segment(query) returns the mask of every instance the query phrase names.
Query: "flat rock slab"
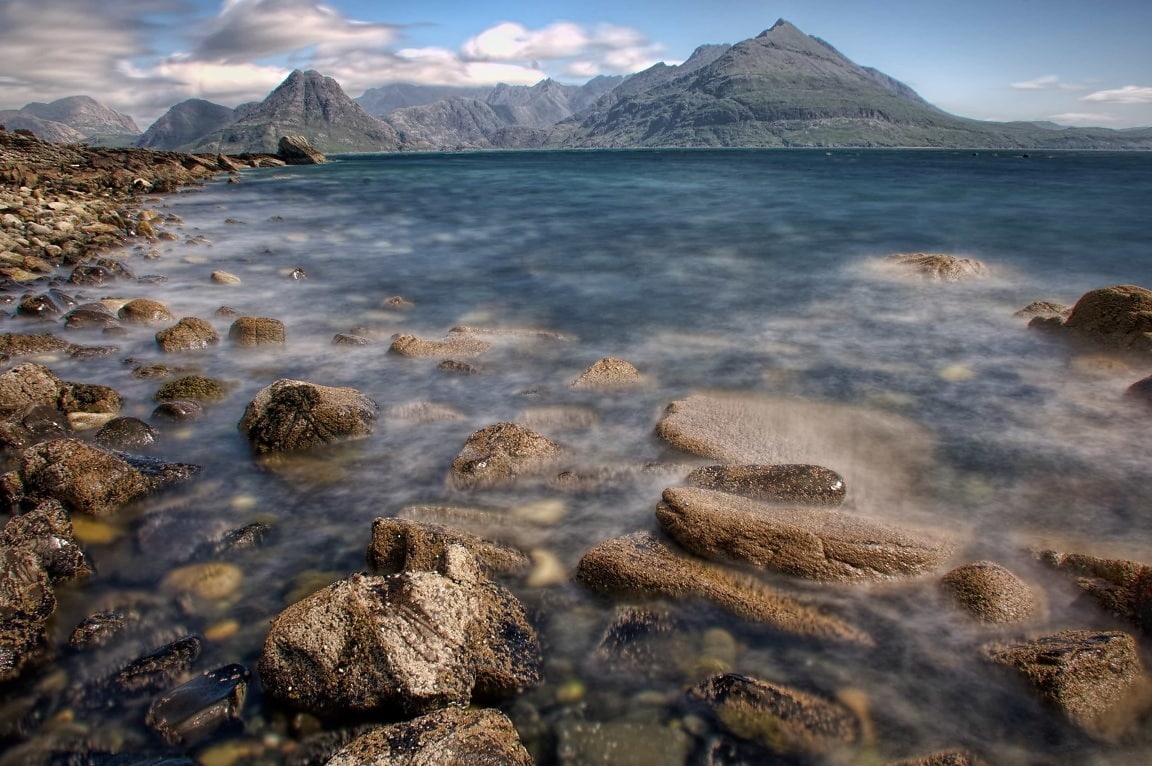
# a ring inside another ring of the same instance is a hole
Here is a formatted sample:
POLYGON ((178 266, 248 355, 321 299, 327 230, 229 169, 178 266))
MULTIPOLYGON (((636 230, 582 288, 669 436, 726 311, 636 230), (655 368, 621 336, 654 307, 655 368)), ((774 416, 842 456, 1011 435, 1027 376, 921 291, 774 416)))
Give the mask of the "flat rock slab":
POLYGON ((743 496, 776 504, 835 506, 842 504, 847 490, 843 478, 833 470, 815 465, 792 464, 788 465, 718 465, 701 467, 692 471, 685 480, 689 485, 743 496))
POLYGON ((760 584, 746 581, 707 563, 677 553, 649 532, 639 532, 602 542, 586 553, 578 564, 576 579, 591 589, 604 595, 646 598, 697 599, 709 602, 747 621, 765 624, 790 635, 847 644, 870 645, 874 642, 865 632, 843 619, 826 613, 814 606, 760 584))
POLYGON ((809 464, 828 467, 842 476, 852 493, 848 500, 859 506, 898 509, 915 496, 916 483, 931 469, 936 440, 925 428, 906 418, 883 411, 828 402, 739 394, 700 394, 672 403, 656 429, 657 435, 675 447, 687 452, 732 464, 809 464))
POLYGON ((1063 713, 1069 720, 1091 735, 1103 739, 1113 739, 1140 711, 1123 709, 1138 685, 1147 683, 1134 638, 1129 634, 1115 631, 1101 632, 1082 630, 1068 630, 1013 644, 991 644, 984 648, 985 656, 993 662, 1014 668, 1026 679, 1043 702, 1063 713))
POLYGON ((819 581, 864 582, 915 576, 935 567, 945 560, 953 547, 945 540, 914 534, 840 512, 814 508, 782 508, 735 495, 696 488, 667 488, 655 514, 662 528, 686 550, 706 559, 755 567, 819 581))
POLYGON ((534 761, 524 748, 511 721, 498 710, 448 708, 408 721, 379 728, 362 735, 337 752, 326 762, 326 766, 420 766, 435 764, 439 766, 474 766, 478 764, 490 764, 494 766, 533 766, 534 761))

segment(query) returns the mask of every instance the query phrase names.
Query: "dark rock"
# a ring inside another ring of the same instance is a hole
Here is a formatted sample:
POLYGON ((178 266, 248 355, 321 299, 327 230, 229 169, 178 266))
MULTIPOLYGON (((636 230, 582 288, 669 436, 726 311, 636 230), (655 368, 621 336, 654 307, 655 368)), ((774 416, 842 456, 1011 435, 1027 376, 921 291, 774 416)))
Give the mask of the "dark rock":
POLYGON ((449 359, 441 361, 436 368, 445 372, 467 375, 479 374, 480 370, 476 367, 467 363, 449 359))
POLYGON ((56 602, 48 577, 35 553, 22 546, 0 545, 0 683, 14 679, 27 667, 42 659, 47 649, 45 623, 55 610, 56 602))
POLYGON ((117 314, 118 318, 126 323, 155 325, 173 321, 175 318, 167 307, 162 303, 152 299, 138 298, 130 301, 120 308, 117 314))
POLYGON ((175 325, 157 332, 155 338, 161 349, 167 352, 183 351, 201 349, 219 343, 220 337, 210 323, 205 320, 195 317, 184 317, 175 325))
POLYGON ((69 277, 68 282, 70 284, 85 286, 102 286, 114 282, 117 278, 115 272, 108 267, 97 264, 82 264, 74 268, 69 277))
POLYGON ((280 379, 261 390, 247 407, 238 426, 257 453, 265 453, 305 449, 347 438, 366 436, 371 432, 376 416, 377 404, 353 388, 330 387, 288 379, 280 379))
POLYGON ((73 649, 82 650, 101 647, 106 644, 132 623, 141 621, 140 614, 129 611, 114 609, 97 612, 85 618, 77 626, 70 635, 69 644, 73 649))
POLYGON ((24 363, 0 374, 0 416, 8 417, 33 406, 40 405, 56 406, 64 383, 46 367, 33 363, 24 363))
POLYGON ((327 161, 325 156, 311 146, 306 137, 298 135, 287 135, 280 137, 277 152, 277 156, 289 165, 302 165, 321 164, 327 161))
POLYGON ((476 562, 462 546, 449 546, 444 558, 442 573, 424 571, 377 577, 358 574, 319 591, 286 609, 273 621, 258 668, 265 689, 271 698, 323 717, 402 710, 411 715, 480 699, 507 697, 539 682, 540 657, 535 633, 525 618, 523 607, 507 590, 483 578, 476 562))
POLYGON ((941 580, 941 587, 951 595, 957 605, 981 621, 992 623, 1010 623, 1026 621, 1034 616, 1038 610, 1037 596, 1029 586, 1006 568, 989 561, 980 561, 959 567, 945 574, 941 580))
POLYGON ((46 293, 27 296, 21 300, 17 307, 17 313, 24 316, 46 318, 56 318, 68 311, 76 303, 71 297, 56 290, 51 290, 46 293))
POLYGON ((675 651, 674 644, 681 627, 668 610, 658 610, 645 607, 626 606, 618 608, 614 618, 604 631, 596 651, 596 658, 612 668, 623 668, 633 672, 637 670, 657 669, 666 666, 670 651, 675 651))
POLYGON ((716 465, 697 468, 685 480, 692 486, 739 495, 771 503, 828 506, 839 506, 846 496, 846 486, 842 477, 833 470, 819 466, 799 464, 795 465, 716 465))
POLYGON ((655 512, 661 527, 687 551, 708 559, 745 565, 819 581, 864 582, 912 576, 923 573, 944 562, 952 547, 946 540, 914 534, 836 511, 811 508, 799 509, 776 507, 734 495, 695 488, 668 488, 655 512))
POLYGON ((605 358, 597 361, 583 372, 576 380, 571 383, 571 387, 577 389, 597 389, 631 387, 643 383, 643 378, 638 370, 630 363, 624 360, 615 358, 605 358))
POLYGON ((989 275, 989 269, 985 264, 975 259, 961 258, 948 254, 916 252, 890 255, 887 259, 888 263, 906 270, 910 273, 918 275, 927 279, 945 281, 958 281, 978 277, 983 277, 989 275))
POLYGON ((106 328, 118 326, 119 320, 111 311, 101 303, 87 303, 79 306, 69 312, 65 317, 65 327, 71 329, 106 328))
POLYGON ((596 592, 613 597, 684 600, 696 599, 711 603, 747 621, 768 625, 786 634, 847 644, 870 645, 874 642, 863 630, 840 618, 826 613, 818 607, 759 584, 750 583, 709 564, 674 552, 650 533, 634 533, 628 536, 606 541, 587 552, 578 563, 576 580, 596 592))
POLYGON ((83 579, 90 575, 92 570, 86 557, 74 538, 71 520, 61 504, 51 500, 40 502, 22 514, 14 516, 7 522, 0 533, 0 544, 13 548, 22 548, 32 552, 52 583, 83 579))
POLYGON ((195 636, 188 636, 156 649, 152 652, 133 661, 121 669, 112 679, 112 686, 118 692, 129 695, 158 692, 170 686, 186 674, 200 654, 202 647, 201 639, 195 636))
POLYGON ((190 400, 206 403, 222 401, 227 396, 230 386, 216 379, 197 375, 190 375, 165 383, 153 396, 154 401, 161 402, 169 402, 183 400, 190 400))
POLYGON ((241 713, 246 695, 250 673, 243 665, 232 664, 206 672, 155 699, 148 710, 145 723, 171 745, 193 745, 219 732, 239 730, 243 727, 241 713))
POLYGON ((54 406, 46 404, 27 405, 23 410, 13 415, 6 421, 0 421, 0 448, 13 449, 21 449, 32 444, 65 436, 71 431, 67 416, 54 406))
POLYGON ((348 333, 338 333, 333 338, 332 345, 359 346, 364 346, 371 345, 375 342, 370 338, 360 335, 356 335, 348 333))
MULTIPOLYGON (((75 359, 91 359, 111 356, 120 352, 120 348, 116 346, 93 346, 71 345, 67 350, 68 357, 75 359)), ((104 329, 104 334, 115 334, 115 331, 123 328, 114 327, 104 329)))
POLYGON ((157 435, 156 429, 144 421, 134 417, 119 417, 108 422, 95 434, 94 439, 100 446, 113 449, 138 449, 150 446, 155 443, 157 435))
POLYGON ((1120 632, 1096 632, 1084 630, 1068 630, 1013 644, 990 644, 984 648, 984 654, 991 661, 1014 668, 1025 678, 1043 702, 1061 712, 1073 723, 1092 736, 1106 740, 1115 738, 1131 721, 1125 719, 1141 711, 1121 709, 1138 684, 1145 682, 1143 669, 1133 636, 1120 632))
POLYGON ((1152 375, 1134 383, 1126 389, 1125 396, 1136 401, 1152 406, 1152 375))
POLYGON ((460 545, 467 549, 477 561, 489 574, 502 573, 522 574, 531 568, 531 560, 521 551, 500 543, 443 526, 399 518, 377 518, 373 521, 372 536, 366 555, 369 569, 377 573, 392 574, 407 571, 437 571, 449 545, 460 545))
POLYGON ((1090 291, 1083 295, 1077 302, 1062 327, 1081 340, 1105 347, 1144 353, 1152 351, 1152 291, 1133 285, 1122 285, 1090 291))
POLYGON ((234 321, 229 330, 228 336, 230 341, 239 346, 255 346, 273 344, 282 344, 286 342, 285 326, 280 320, 262 317, 240 317, 234 321))
POLYGON ((1042 561, 1052 567, 1077 577, 1077 583, 1084 593, 1109 612, 1128 621, 1142 629, 1145 634, 1152 636, 1152 566, 1129 560, 1107 559, 1078 554, 1067 554, 1047 550, 1040 557, 1042 561))
POLYGON ((452 463, 452 479, 455 485, 464 488, 478 488, 509 481, 525 474, 537 473, 561 453, 561 447, 538 433, 514 423, 502 422, 484 428, 473 433, 466 442, 461 452, 452 463))
POLYGON ((987 762, 975 754, 965 750, 950 750, 931 753, 921 756, 889 762, 884 766, 988 766, 987 762))
POLYGON ((153 419, 175 422, 186 422, 198 419, 205 414, 202 405, 196 401, 186 400, 179 400, 161 403, 153 410, 152 415, 153 419))
POLYGON ((506 716, 496 710, 447 708, 415 719, 372 730, 360 736, 337 752, 327 761, 326 766, 363 766, 367 764, 389 764, 413 766, 420 764, 436 764, 440 766, 470 766, 484 764, 495 766, 531 766, 535 763, 521 743, 516 730, 506 716))
POLYGON ((712 677, 688 690, 685 698, 691 707, 703 711, 721 729, 739 738, 756 744, 777 756, 812 758, 826 756, 856 744, 861 738, 861 724, 852 712, 842 705, 789 687, 735 674, 723 674, 712 677))

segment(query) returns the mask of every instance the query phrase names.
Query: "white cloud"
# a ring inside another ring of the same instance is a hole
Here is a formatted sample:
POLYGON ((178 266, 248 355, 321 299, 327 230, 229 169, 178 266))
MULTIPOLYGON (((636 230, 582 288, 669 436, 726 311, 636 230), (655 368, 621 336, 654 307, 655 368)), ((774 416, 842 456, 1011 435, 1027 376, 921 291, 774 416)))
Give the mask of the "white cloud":
POLYGON ((1047 75, 1030 80, 1020 82, 1012 83, 1011 87, 1016 89, 1033 90, 1045 89, 1057 86, 1059 82, 1059 77, 1055 75, 1047 75))
POLYGON ((1128 85, 1121 88, 1098 91, 1082 97, 1082 101, 1127 104, 1147 104, 1152 103, 1152 87, 1147 87, 1128 85))
POLYGON ((1103 126, 1108 124, 1117 122, 1117 118, 1110 115, 1098 113, 1087 113, 1071 112, 1051 115, 1048 119, 1056 123, 1078 126, 1103 126))
POLYGON ((465 42, 460 51, 467 60, 480 61, 511 62, 538 68, 554 64, 568 76, 589 77, 606 73, 633 73, 656 63, 660 48, 635 29, 607 24, 584 26, 569 22, 559 21, 538 30, 530 30, 517 23, 505 22, 490 28, 465 42))

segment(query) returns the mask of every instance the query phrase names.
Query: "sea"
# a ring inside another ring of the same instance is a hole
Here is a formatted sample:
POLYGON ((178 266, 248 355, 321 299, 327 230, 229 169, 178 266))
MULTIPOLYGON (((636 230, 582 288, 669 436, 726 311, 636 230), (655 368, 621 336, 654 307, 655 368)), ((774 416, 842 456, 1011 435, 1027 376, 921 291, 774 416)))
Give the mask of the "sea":
MULTIPOLYGON (((163 426, 152 456, 202 466, 194 480, 82 528, 96 572, 85 584, 61 589, 53 635, 63 644, 81 618, 130 594, 169 605, 181 630, 209 636, 195 671, 241 662, 255 674, 244 710, 245 728, 185 751, 203 761, 226 752, 234 763, 283 763, 312 726, 265 703, 255 670, 269 622, 285 605, 364 568, 373 518, 397 515, 460 527, 519 545, 533 556, 530 576, 501 580, 522 600, 542 641, 545 681, 503 706, 539 764, 723 763, 721 740, 682 706, 683 690, 714 672, 736 672, 850 704, 866 722, 862 742, 824 757, 824 763, 878 764, 940 750, 969 749, 993 764, 1132 764, 1152 761, 1152 726, 1104 740, 1086 735, 1039 702, 1019 676, 984 659, 983 646, 1066 629, 1139 630, 1084 600, 1071 577, 1038 564, 1037 551, 1055 550, 1152 563, 1151 409, 1123 396, 1130 385, 1152 373, 1152 362, 1103 356, 1030 328, 1015 312, 1036 299, 1071 305, 1088 290, 1120 284, 1152 285, 1152 154, 969 150, 684 150, 338 154, 325 165, 258 169, 146 201, 177 240, 133 245, 111 256, 163 280, 84 289, 92 297, 154 297, 180 316, 208 318, 225 337, 231 319, 217 310, 277 318, 287 326, 285 345, 163 354, 144 327, 110 341, 95 331, 66 331, 75 342, 119 346, 108 358, 45 360, 62 379, 110 385, 124 395, 124 414, 149 419, 161 380, 133 376, 133 368, 155 363, 224 380, 230 392, 198 421, 163 426), (791 437, 815 444, 805 463, 835 455, 848 483, 843 513, 955 536, 954 565, 990 559, 1012 570, 1038 594, 1039 615, 1023 625, 982 626, 957 611, 935 588, 942 571, 903 582, 823 586, 769 574, 764 581, 864 625, 878 645, 866 652, 803 642, 699 603, 657 604, 681 627, 653 666, 606 668, 599 643, 622 604, 590 592, 571 578, 581 555, 604 539, 657 528, 653 512, 664 490, 710 460, 678 450, 654 434, 671 403, 701 394, 768 402, 807 413, 791 437), (380 405, 375 431, 366 438, 279 460, 257 459, 236 425, 257 391, 282 377, 357 389, 380 405), (460 489, 449 481, 451 463, 471 433, 495 422, 529 421, 566 450, 550 474, 488 489, 460 489), (393 333, 440 339, 459 326, 481 330, 493 349, 466 361, 472 374, 442 369, 441 360, 388 353, 393 333), (243 578, 223 594, 192 600, 165 587, 175 569, 218 557, 238 568, 243 578), (888 255, 941 252, 986 263, 986 276, 955 282, 926 279, 890 264, 888 255), (570 386, 586 368, 606 356, 627 360, 644 376, 640 386, 602 391, 570 386), (880 418, 901 427, 826 446, 824 412, 880 418), (226 531, 255 522, 268 525, 262 546, 223 555, 203 552, 226 531), (574 488, 549 480, 561 471, 600 478, 574 488), (212 283, 216 269, 239 276, 238 287, 212 283), (371 339, 367 345, 335 344, 341 332, 371 339)), ((115 733, 121 752, 170 753, 143 725, 143 704, 109 698, 106 706, 70 707, 59 690, 93 672, 83 656, 67 652, 12 697, 46 721, 32 739, 115 733)))

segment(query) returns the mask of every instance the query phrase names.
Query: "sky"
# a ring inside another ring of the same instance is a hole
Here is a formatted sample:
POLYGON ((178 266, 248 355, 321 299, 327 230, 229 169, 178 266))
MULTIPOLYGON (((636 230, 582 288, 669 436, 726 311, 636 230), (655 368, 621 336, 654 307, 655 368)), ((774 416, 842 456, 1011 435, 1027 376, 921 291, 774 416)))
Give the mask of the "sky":
POLYGON ((1152 0, 711 0, 483 0, 421 0, 417 2, 353 0, 0 0, 0 110, 82 93, 133 117, 143 129, 176 102, 198 97, 229 106, 263 98, 294 69, 315 69, 336 79, 351 97, 392 82, 439 84, 533 84, 547 77, 578 85, 599 74, 630 74, 659 62, 680 63, 701 43, 734 43, 753 37, 782 17, 807 34, 824 39, 857 64, 871 66, 913 87, 925 100, 960 116, 993 120, 1049 120, 1064 124, 1120 128, 1152 125, 1152 0))

